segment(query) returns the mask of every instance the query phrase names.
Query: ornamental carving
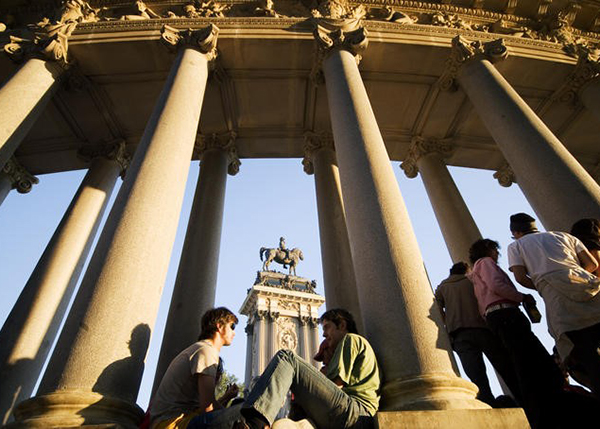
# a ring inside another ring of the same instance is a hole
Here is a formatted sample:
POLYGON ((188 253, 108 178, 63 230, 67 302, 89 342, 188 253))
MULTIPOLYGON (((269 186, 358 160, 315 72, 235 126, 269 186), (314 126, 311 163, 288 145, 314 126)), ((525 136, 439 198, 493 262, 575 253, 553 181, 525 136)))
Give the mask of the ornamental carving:
POLYGON ((167 47, 176 49, 181 46, 192 47, 196 49, 207 56, 209 61, 213 60, 217 55, 217 41, 219 30, 214 24, 210 24, 206 27, 195 31, 191 29, 180 31, 175 28, 168 25, 164 25, 161 30, 161 39, 167 47))
POLYGON ((281 300, 282 301, 278 301, 278 307, 282 309, 282 310, 295 311, 299 311, 300 307, 299 303, 297 303, 289 301, 281 300))
POLYGON ((131 155, 127 152, 126 143, 122 138, 115 141, 103 144, 93 145, 87 145, 80 148, 78 152, 78 156, 87 162, 91 162, 93 159, 101 157, 117 162, 119 164, 121 171, 121 177, 124 177, 126 171, 131 161, 131 155))
POLYGON ((237 174, 241 165, 241 161, 239 159, 235 142, 237 135, 233 130, 222 134, 202 135, 199 137, 194 149, 197 156, 201 158, 203 153, 208 150, 219 149, 227 152, 228 158, 228 174, 232 175, 232 176, 237 174))
POLYGON ((280 332, 278 336, 279 349, 286 349, 294 351, 297 349, 298 341, 296 333, 293 330, 287 329, 280 332))
POLYGON ((452 39, 452 47, 450 56, 446 62, 446 70, 439 79, 437 83, 438 87, 442 90, 457 90, 456 78, 461 67, 466 61, 476 58, 481 58, 489 61, 495 63, 504 59, 508 56, 508 51, 502 38, 493 41, 482 43, 480 40, 471 42, 459 35, 452 39))
POLYGON ((309 131, 304 134, 305 141, 304 150, 304 157, 302 161, 304 172, 310 175, 314 174, 313 155, 322 149, 325 149, 335 151, 334 143, 332 134, 327 132, 316 133, 311 131, 309 131))
POLYGON ((497 179, 499 184, 504 187, 510 187, 513 183, 517 183, 516 177, 512 169, 508 163, 504 163, 502 167, 496 171, 493 175, 494 178, 497 179))
POLYGON ((452 145, 447 141, 421 137, 422 136, 414 136, 411 141, 411 145, 406 158, 400 165, 406 176, 410 178, 416 177, 418 173, 418 160, 423 156, 428 154, 435 153, 444 158, 449 157, 453 151, 452 145))
POLYGON ((34 184, 39 183, 39 179, 31 174, 18 162, 13 155, 2 168, 1 172, 8 176, 11 182, 11 188, 16 189, 18 193, 25 194, 30 192, 34 184))
POLYGON ((597 56, 593 58, 590 53, 584 53, 579 56, 577 64, 573 72, 568 76, 566 80, 551 96, 552 101, 557 101, 571 103, 576 103, 578 99, 577 95, 584 84, 597 77, 600 75, 600 63, 597 56))

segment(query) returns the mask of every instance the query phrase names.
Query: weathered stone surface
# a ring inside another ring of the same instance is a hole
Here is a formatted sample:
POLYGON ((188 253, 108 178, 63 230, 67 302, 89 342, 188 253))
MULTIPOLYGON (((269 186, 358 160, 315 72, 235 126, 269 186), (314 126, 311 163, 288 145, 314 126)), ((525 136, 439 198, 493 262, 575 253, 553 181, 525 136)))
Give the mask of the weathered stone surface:
POLYGON ((417 429, 479 429, 483 428, 490 429, 512 429, 516 428, 523 429, 529 428, 528 422, 522 409, 498 409, 476 410, 464 410, 413 411, 393 412, 378 412, 376 416, 376 427, 380 429, 406 428, 417 429))

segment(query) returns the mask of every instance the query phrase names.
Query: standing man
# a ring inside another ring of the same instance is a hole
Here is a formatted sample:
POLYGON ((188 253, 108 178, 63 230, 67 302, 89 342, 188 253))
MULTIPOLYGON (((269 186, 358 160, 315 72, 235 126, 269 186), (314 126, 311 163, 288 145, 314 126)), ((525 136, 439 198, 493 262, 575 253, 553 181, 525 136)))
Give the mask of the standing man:
POLYGON ((435 297, 438 304, 450 338, 453 350, 458 354, 465 372, 469 379, 478 386, 479 390, 477 398, 491 406, 495 406, 495 398, 491 391, 483 357, 484 352, 511 391, 517 401, 521 400, 518 382, 507 351, 497 336, 489 330, 484 320, 480 314, 472 283, 466 276, 469 266, 464 262, 458 262, 451 267, 449 277, 442 281, 436 290, 435 297))
MULTIPOLYGON (((325 375, 289 350, 280 350, 271 361, 248 396, 242 408, 242 414, 245 418, 247 427, 252 429, 269 427, 273 422, 290 389, 293 394, 294 400, 320 429, 333 428, 372 428, 375 414, 379 404, 380 375, 375 355, 368 341, 357 334, 356 325, 351 314, 344 309, 333 309, 324 313, 320 319, 323 330, 323 335, 334 352, 325 375)), ((286 419, 278 421, 273 427, 307 427, 308 421, 294 422, 286 419)))
POLYGON ((215 389, 223 370, 219 354, 222 347, 230 345, 235 337, 234 329, 239 320, 228 308, 220 307, 206 311, 201 320, 201 332, 198 341, 181 352, 170 364, 151 403, 150 410, 152 429, 176 429, 204 427, 219 428, 230 428, 239 417, 239 405, 224 409, 228 401, 237 395, 238 389, 236 385, 229 386, 223 397, 218 400, 215 397, 215 389))
POLYGON ((600 397, 600 357, 597 352, 600 342, 600 279, 592 274, 598 267, 598 263, 585 247, 580 240, 565 232, 538 232, 534 218, 524 213, 519 213, 510 216, 510 229, 516 241, 510 244, 507 251, 510 270, 521 285, 538 291, 544 300, 549 331, 555 340, 557 348, 563 362, 576 364, 589 380, 589 386, 595 395, 600 397))

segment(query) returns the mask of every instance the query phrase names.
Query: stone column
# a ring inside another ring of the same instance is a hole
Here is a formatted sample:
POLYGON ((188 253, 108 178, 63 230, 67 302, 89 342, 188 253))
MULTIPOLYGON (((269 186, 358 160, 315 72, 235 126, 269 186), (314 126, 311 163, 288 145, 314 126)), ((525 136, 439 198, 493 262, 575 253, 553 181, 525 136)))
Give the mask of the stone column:
POLYGON ((309 318, 306 316, 300 316, 299 320, 300 324, 300 333, 301 333, 300 337, 301 341, 300 340, 301 348, 301 357, 308 361, 311 359, 310 354, 309 333, 308 335, 309 329, 308 325, 309 323, 309 318))
POLYGON ((203 137, 200 144, 201 158, 201 167, 176 280, 164 334, 153 389, 153 393, 157 389, 168 366, 178 353, 196 341, 200 332, 201 318, 206 311, 214 306, 219 258, 227 173, 236 174, 239 170, 239 163, 234 144, 235 134, 229 132, 228 135, 203 137))
POLYGON ((407 177, 414 178, 419 172, 422 179, 446 244, 453 262, 469 261, 469 247, 477 240, 481 238, 481 234, 470 213, 443 159, 452 153, 452 146, 446 142, 415 136, 412 140, 411 146, 407 157, 401 165, 407 177))
POLYGON ((320 344, 320 339, 318 326, 319 326, 319 318, 311 318, 309 324, 310 322, 310 346, 308 350, 308 355, 307 360, 313 364, 313 366, 317 367, 321 364, 313 359, 319 348, 320 344))
MULTIPOLYGON (((246 325, 245 331, 247 336, 246 339, 246 355, 244 383, 245 389, 250 389, 249 388, 252 378, 252 365, 253 343, 253 337, 254 325, 249 324, 246 325)), ((250 391, 248 390, 245 393, 245 394, 250 391)))
POLYGON ((255 317, 257 321, 256 323, 258 330, 258 335, 255 333, 255 349, 258 355, 257 362, 257 370, 255 374, 262 374, 266 366, 266 358, 267 348, 265 345, 267 335, 266 322, 267 315, 266 311, 262 310, 257 310, 255 317))
POLYGON ((448 70, 441 80, 448 82, 444 87, 451 87, 455 80, 467 95, 517 177, 519 186, 547 229, 552 230, 568 230, 575 221, 584 217, 600 218, 600 187, 546 126, 491 63, 505 58, 508 52, 501 39, 483 44, 479 42, 469 42, 458 35, 452 42, 453 47, 448 70))
POLYGON ((23 403, 14 413, 19 424, 49 427, 115 423, 127 427, 136 427, 144 413, 135 403, 139 388, 151 329, 155 320, 173 245, 201 110, 208 73, 208 63, 216 54, 217 27, 211 25, 203 30, 180 32, 164 25, 161 40, 180 48, 136 151, 123 184, 108 218, 61 335, 40 385, 37 397, 23 403))
POLYGON ((0 332, 0 377, 2 384, 0 391, 0 411, 5 424, 15 404, 30 397, 54 340, 90 249, 107 204, 119 174, 124 170, 126 162, 125 147, 123 143, 115 147, 111 147, 91 160, 91 165, 77 192, 0 332))
POLYGON ((25 194, 30 192, 34 184, 39 183, 39 180, 28 172, 25 168, 20 165, 13 155, 0 170, 0 205, 12 189, 16 189, 18 193, 25 194))
POLYGON ((327 307, 331 309, 340 307, 350 311, 355 317, 360 334, 364 332, 356 285, 356 281, 347 230, 339 176, 339 172, 335 155, 332 136, 328 134, 307 133, 306 137, 304 165, 304 169, 307 174, 314 174, 318 213, 322 263, 323 267, 324 285, 327 307))
POLYGON ((366 335, 375 350, 385 376, 380 410, 411 410, 465 408, 482 408, 487 407, 475 399, 477 389, 473 384, 457 377, 450 356, 450 345, 427 278, 414 233, 357 65, 360 54, 367 46, 366 31, 363 27, 349 32, 340 27, 331 32, 318 25, 315 34, 325 80, 349 236, 366 335))
POLYGON ((63 2, 63 6, 57 15, 59 20, 44 19, 35 25, 31 40, 19 37, 11 37, 9 42, 3 45, 2 49, 16 62, 25 61, 15 74, 0 88, 0 121, 0 169, 7 162, 42 112, 57 86, 57 80, 69 65, 67 57, 68 49, 68 39, 79 23, 98 20, 94 10, 86 4, 74 2, 63 2))

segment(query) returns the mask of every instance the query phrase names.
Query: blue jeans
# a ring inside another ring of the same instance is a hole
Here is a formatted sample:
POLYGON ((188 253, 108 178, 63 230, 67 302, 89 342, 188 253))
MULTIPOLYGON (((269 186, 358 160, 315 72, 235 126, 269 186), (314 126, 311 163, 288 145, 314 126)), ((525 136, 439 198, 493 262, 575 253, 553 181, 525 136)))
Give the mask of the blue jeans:
POLYGON ((191 420, 185 429, 231 429, 234 422, 241 418, 240 410, 243 404, 237 404, 226 408, 217 410, 199 415, 191 420))
POLYGON ((289 350, 280 350, 273 358, 246 399, 243 408, 252 408, 262 415, 272 424, 278 412, 283 405, 289 390, 294 394, 294 402, 300 406, 311 420, 315 422, 320 429, 331 428, 373 428, 373 420, 366 407, 358 401, 344 392, 325 376, 311 365, 289 350))

